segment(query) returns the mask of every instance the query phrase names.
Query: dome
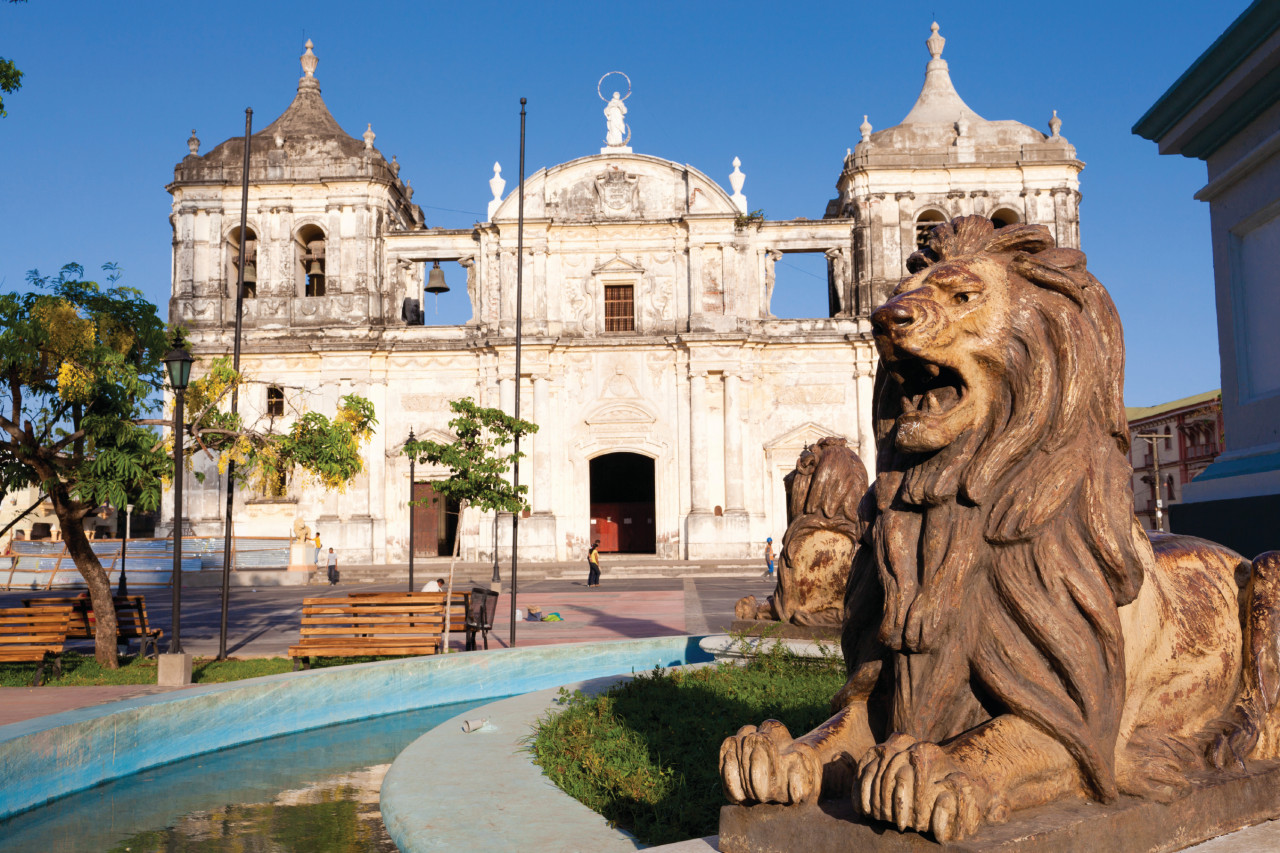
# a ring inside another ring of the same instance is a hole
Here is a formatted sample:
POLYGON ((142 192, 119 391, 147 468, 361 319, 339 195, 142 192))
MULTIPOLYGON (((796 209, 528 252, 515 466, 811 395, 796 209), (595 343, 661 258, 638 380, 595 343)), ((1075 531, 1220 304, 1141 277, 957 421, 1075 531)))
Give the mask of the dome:
POLYGON ((939 26, 935 21, 931 27, 931 36, 925 41, 932 59, 927 64, 924 84, 915 103, 901 123, 893 127, 865 135, 858 149, 871 148, 878 151, 915 152, 931 149, 952 149, 961 138, 976 150, 1017 149, 1024 145, 1046 142, 1050 137, 1018 121, 990 121, 975 113, 958 94, 950 77, 948 63, 940 57, 946 40, 939 33, 939 26))
MULTIPOLYGON (((371 128, 359 139, 347 134, 333 117, 323 100, 319 83, 314 74, 319 60, 312 51, 313 43, 308 39, 301 61, 304 72, 293 101, 277 119, 251 136, 251 180, 280 180, 291 176, 302 178, 365 176, 397 184, 396 171, 373 145, 374 135, 371 128)), ((243 136, 236 136, 223 142, 202 156, 193 151, 175 170, 175 180, 216 180, 239 181, 244 154, 243 136)))

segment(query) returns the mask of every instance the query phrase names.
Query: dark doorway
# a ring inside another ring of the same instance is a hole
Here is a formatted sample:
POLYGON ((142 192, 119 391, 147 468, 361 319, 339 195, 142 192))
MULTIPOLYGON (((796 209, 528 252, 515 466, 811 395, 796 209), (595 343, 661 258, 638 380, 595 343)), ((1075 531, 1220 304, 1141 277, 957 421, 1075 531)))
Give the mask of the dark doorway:
POLYGON ((415 556, 451 556, 454 548, 458 518, 458 508, 456 502, 443 499, 436 495, 431 483, 420 482, 413 485, 413 500, 427 501, 421 505, 414 505, 412 509, 412 523, 414 531, 414 546, 415 556))
POLYGON ((592 537, 601 541, 600 552, 643 553, 652 554, 656 551, 655 518, 655 469, 653 459, 639 454, 621 452, 600 456, 590 461, 590 508, 592 537))

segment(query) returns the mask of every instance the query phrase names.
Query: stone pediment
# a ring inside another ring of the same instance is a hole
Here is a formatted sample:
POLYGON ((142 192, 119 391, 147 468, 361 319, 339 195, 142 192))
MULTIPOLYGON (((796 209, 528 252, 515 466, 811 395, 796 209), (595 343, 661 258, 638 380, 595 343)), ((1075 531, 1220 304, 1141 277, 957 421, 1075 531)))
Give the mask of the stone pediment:
POLYGON ((600 264, 591 271, 597 275, 604 273, 631 273, 640 274, 644 272, 644 268, 635 262, 629 261, 619 255, 615 255, 614 257, 600 264))
POLYGON ((843 437, 844 433, 823 426, 813 422, 807 422, 777 436, 764 444, 764 448, 768 451, 783 449, 798 448, 813 444, 822 438, 831 437, 843 437))
MULTIPOLYGON (((528 178, 525 190, 525 218, 546 218, 561 222, 612 222, 670 220, 690 214, 736 216, 739 211, 723 188, 701 171, 690 166, 647 155, 631 153, 591 155, 541 170, 528 178)), ((493 221, 514 220, 517 214, 516 192, 507 195, 491 214, 493 221)))
POLYGON ((595 408, 585 419, 586 423, 591 426, 612 425, 642 425, 655 423, 658 419, 645 405, 633 400, 610 400, 595 408))

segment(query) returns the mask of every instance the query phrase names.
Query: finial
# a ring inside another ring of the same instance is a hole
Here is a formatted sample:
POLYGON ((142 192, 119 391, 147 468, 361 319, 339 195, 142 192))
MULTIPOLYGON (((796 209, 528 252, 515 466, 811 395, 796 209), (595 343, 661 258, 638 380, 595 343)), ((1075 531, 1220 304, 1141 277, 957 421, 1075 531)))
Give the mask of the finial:
POLYGON ((313 43, 309 38, 305 44, 305 52, 300 59, 306 78, 313 78, 318 63, 318 59, 312 51, 313 43))
POLYGON ((1056 109, 1052 111, 1052 116, 1048 124, 1051 130, 1051 138, 1055 139, 1060 138, 1060 129, 1062 123, 1058 116, 1056 109))
POLYGON ((741 160, 736 155, 732 162, 734 168, 732 173, 728 176, 733 192, 731 199, 741 214, 746 214, 748 211, 746 197, 741 193, 745 182, 745 174, 740 171, 741 160))
POLYGON ((367 123, 367 130, 362 134, 365 144, 365 150, 372 150, 374 141, 376 135, 371 128, 371 123, 367 123))
POLYGON ((939 34, 940 27, 936 21, 931 24, 931 36, 925 41, 932 58, 936 60, 940 58, 945 45, 946 39, 939 34))
POLYGON ((199 150, 200 142, 196 135, 196 130, 192 129, 190 137, 187 142, 190 154, 193 155, 197 155, 199 150))
POLYGON ((864 115, 863 121, 859 127, 859 130, 861 134, 860 142, 868 142, 870 138, 873 129, 868 120, 868 116, 864 115))
POLYGON ((400 165, 398 162, 397 156, 394 154, 392 160, 389 166, 394 176, 398 176, 400 169, 400 165))
POLYGON ((488 181, 493 197, 489 202, 487 210, 488 220, 492 221, 495 213, 502 200, 502 194, 505 188, 506 182, 501 175, 501 167, 499 162, 495 161, 493 168, 493 177, 488 181))
POLYGON ((405 187, 404 192, 407 201, 411 201, 414 191, 410 180, 405 180, 405 187))
POLYGON ((501 175, 501 167, 499 162, 495 161, 493 168, 493 177, 489 180, 489 184, 494 200, 501 200, 502 194, 505 188, 506 182, 501 175))
POLYGON ((284 145, 285 140, 283 136, 277 131, 274 136, 274 142, 277 149, 282 149, 284 145))

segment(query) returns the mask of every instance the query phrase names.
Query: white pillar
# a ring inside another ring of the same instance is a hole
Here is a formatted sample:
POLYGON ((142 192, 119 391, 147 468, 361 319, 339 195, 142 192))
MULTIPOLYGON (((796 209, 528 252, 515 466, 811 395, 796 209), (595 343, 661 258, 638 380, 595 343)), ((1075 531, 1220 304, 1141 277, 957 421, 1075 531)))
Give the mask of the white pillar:
POLYGON ((532 498, 532 508, 534 513, 548 513, 550 509, 552 491, 550 457, 551 434, 550 383, 547 375, 540 375, 533 378, 533 420, 539 427, 539 432, 534 435, 532 498))
POLYGON ((690 377, 690 471, 691 509, 693 513, 708 513, 710 510, 708 498, 708 474, 707 455, 708 451, 707 430, 707 371, 694 371, 690 377))
POLYGON ((745 512, 744 485, 744 468, 741 419, 741 376, 735 373, 726 373, 724 379, 724 435, 725 457, 724 461, 725 481, 726 512, 745 512))
POLYGON ((858 357, 855 367, 855 378, 858 432, 858 452, 873 482, 876 475, 876 455, 873 408, 873 390, 875 362, 871 354, 867 353, 858 357))

